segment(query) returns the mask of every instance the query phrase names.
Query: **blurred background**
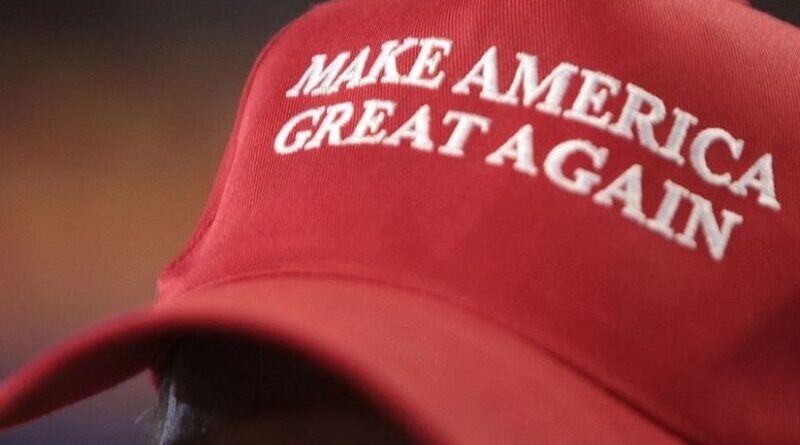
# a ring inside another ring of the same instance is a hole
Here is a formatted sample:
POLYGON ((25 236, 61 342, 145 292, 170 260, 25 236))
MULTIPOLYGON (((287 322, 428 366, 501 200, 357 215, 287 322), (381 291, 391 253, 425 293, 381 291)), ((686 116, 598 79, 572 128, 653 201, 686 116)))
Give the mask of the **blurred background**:
MULTIPOLYGON (((284 24, 310 7, 311 0, 13 1, 0 1, 0 377, 6 376, 33 355, 83 327, 123 311, 152 303, 157 272, 175 256, 187 241, 204 204, 232 124, 242 87, 253 62, 264 43, 284 24)), ((155 396, 145 376, 95 398, 0 438, 2 445, 145 445, 151 417, 146 413, 155 396)))
MULTIPOLYGON (((264 43, 284 24, 310 7, 313 0, 199 0, 79 1, 3 0, 0 4, 0 378, 7 375, 36 353, 93 322, 152 301, 157 272, 176 255, 189 236, 203 205, 232 124, 239 96, 252 63, 264 43)), ((0 438, 0 445, 58 444, 63 445, 145 445, 151 425, 154 394, 144 375, 113 390, 0 438)), ((757 1, 757 7, 770 9, 796 25, 800 20, 800 0, 757 1)))

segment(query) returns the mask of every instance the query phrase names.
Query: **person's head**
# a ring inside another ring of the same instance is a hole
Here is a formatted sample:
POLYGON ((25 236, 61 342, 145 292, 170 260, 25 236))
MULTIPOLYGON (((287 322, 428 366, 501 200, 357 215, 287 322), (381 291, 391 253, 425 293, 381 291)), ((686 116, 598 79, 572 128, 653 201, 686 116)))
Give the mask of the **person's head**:
POLYGON ((409 445, 417 443, 398 425, 346 383, 318 366, 288 350, 254 340, 211 335, 189 337, 178 343, 170 355, 162 374, 153 442, 154 445, 295 445, 314 444, 337 445, 409 445))
POLYGON ((55 350, 0 387, 0 427, 16 425, 100 391, 158 363, 175 343, 162 390, 160 445, 403 444, 410 436, 366 400, 374 400, 412 433, 430 444, 464 445, 771 444, 800 442, 795 401, 800 400, 798 343, 800 234, 800 178, 799 133, 792 125, 800 114, 800 37, 795 29, 731 1, 626 2, 481 0, 337 0, 320 5, 285 29, 262 52, 246 85, 232 135, 209 199, 190 243, 159 276, 155 308, 134 313, 92 331, 55 350), (174 337, 187 329, 273 340, 321 367, 258 343, 174 337), (353 388, 320 371, 329 367, 353 388))

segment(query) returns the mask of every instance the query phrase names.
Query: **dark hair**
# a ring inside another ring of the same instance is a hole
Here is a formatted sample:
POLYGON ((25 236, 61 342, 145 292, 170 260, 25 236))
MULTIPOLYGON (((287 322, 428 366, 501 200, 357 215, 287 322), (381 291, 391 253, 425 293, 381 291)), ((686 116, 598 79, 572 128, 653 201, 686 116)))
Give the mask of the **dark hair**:
MULTIPOLYGON (((228 423, 267 416, 330 410, 357 412, 384 431, 391 431, 392 437, 406 436, 405 432, 360 395, 358 391, 336 376, 290 350, 258 340, 228 336, 207 334, 187 337, 180 340, 170 354, 160 375, 159 399, 157 404, 153 444, 160 445, 165 437, 170 437, 169 444, 190 443, 202 443, 204 438, 218 433, 228 423)), ((415 443, 406 437, 405 441, 391 443, 415 443)))

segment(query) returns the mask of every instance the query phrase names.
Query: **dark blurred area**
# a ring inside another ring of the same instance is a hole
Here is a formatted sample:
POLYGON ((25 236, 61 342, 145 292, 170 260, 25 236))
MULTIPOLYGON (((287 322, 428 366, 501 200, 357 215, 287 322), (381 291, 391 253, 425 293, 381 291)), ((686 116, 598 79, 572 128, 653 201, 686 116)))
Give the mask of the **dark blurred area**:
MULTIPOLYGON (((0 253, 0 377, 6 376, 39 350, 111 314, 151 303, 157 272, 177 253, 189 236, 205 200, 232 123, 239 96, 252 63, 262 46, 280 27, 310 7, 312 0, 214 0, 67 1, 5 0, 0 7, 0 253)), ((100 396, 0 438, 0 444, 121 445, 145 444, 151 427, 153 394, 145 375, 100 396)), ((800 23, 800 0, 755 1, 756 8, 769 10, 796 25, 800 23)))
POLYGON ((800 26, 800 1, 796 0, 755 0, 750 3, 755 7, 779 18, 796 26, 800 26))

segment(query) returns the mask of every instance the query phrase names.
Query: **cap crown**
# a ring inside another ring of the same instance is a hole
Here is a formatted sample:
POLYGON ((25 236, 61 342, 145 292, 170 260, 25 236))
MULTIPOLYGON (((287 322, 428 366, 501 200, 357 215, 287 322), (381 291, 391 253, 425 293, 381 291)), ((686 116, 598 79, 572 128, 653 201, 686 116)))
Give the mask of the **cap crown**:
POLYGON ((694 440, 715 443, 800 443, 800 272, 800 130, 800 37, 796 29, 729 1, 642 2, 473 0, 341 0, 320 6, 287 28, 269 44, 253 69, 210 201, 190 245, 160 278, 159 299, 177 298, 190 289, 257 275, 297 273, 338 275, 385 282, 426 292, 499 323, 562 359, 659 422, 694 440))

